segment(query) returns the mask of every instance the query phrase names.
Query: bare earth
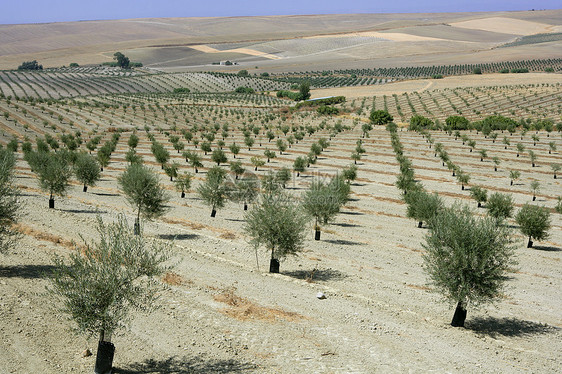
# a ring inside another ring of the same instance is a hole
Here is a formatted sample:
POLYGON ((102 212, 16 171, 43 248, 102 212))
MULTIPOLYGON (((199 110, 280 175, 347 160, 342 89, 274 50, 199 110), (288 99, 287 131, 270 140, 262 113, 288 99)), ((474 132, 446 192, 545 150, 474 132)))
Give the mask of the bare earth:
MULTIPOLYGON (((135 315, 130 331, 114 337, 116 373, 206 373, 217 372, 296 373, 402 373, 406 372, 467 373, 555 373, 561 368, 562 346, 561 294, 562 216, 553 213, 550 239, 526 250, 524 237, 517 235, 517 268, 511 273, 505 296, 495 305, 477 309, 469 307, 466 328, 454 328, 449 325, 454 309, 431 291, 422 268, 422 241, 427 231, 405 217, 405 209, 394 183, 398 170, 387 131, 377 128, 365 142, 366 156, 359 164, 359 180, 352 185, 353 197, 333 224, 324 228, 321 241, 314 241, 311 225, 305 251, 299 256, 282 262, 280 275, 267 274, 268 252, 260 248, 258 269, 254 251, 242 236, 243 210, 233 203, 210 219, 210 210, 192 193, 182 200, 163 173, 160 179, 173 195, 170 212, 161 219, 146 224, 145 235, 163 240, 174 238, 174 273, 167 276, 168 287, 161 293, 160 310, 148 315, 135 315), (315 298, 318 291, 326 293, 325 301, 315 298)), ((72 324, 53 308, 52 301, 45 294, 52 252, 64 256, 73 250, 70 241, 95 240, 94 222, 97 214, 107 221, 115 220, 117 212, 124 212, 131 221, 133 213, 117 189, 116 177, 123 171, 126 141, 119 141, 117 157, 104 172, 101 183, 84 194, 80 186, 74 186, 67 197, 56 199, 56 209, 47 209, 47 197, 38 190, 37 183, 25 162, 19 161, 17 183, 23 187, 22 239, 14 250, 0 256, 0 373, 91 373, 96 356, 81 358, 81 352, 88 347, 95 353, 95 338, 88 340, 68 333, 72 324)), ((472 182, 494 191, 511 192, 518 206, 530 200, 529 184, 532 179, 540 180, 538 203, 553 207, 562 185, 552 178, 548 164, 562 161, 560 151, 549 154, 545 140, 535 147, 539 163, 534 169, 525 157, 516 158, 514 151, 474 133, 469 136, 503 160, 499 171, 494 173, 491 161, 482 162, 459 141, 437 132, 433 137, 444 144, 453 161, 472 175, 472 182), (523 171, 519 183, 510 188, 507 170, 513 168, 523 171)), ((438 191, 450 204, 455 198, 475 206, 418 134, 398 132, 419 179, 429 191, 438 191)), ((288 188, 293 193, 301 193, 314 174, 330 173, 350 163, 349 156, 360 134, 359 129, 338 136, 306 175, 295 179, 288 188)), ((307 139, 270 163, 273 168, 291 164, 294 157, 307 151, 313 139, 307 139)), ((248 166, 250 157, 263 151, 258 148, 242 152, 240 159, 248 166)), ((138 150, 150 162, 150 144, 145 137, 138 150)), ((559 135, 550 137, 562 148, 559 135)), ((523 143, 532 148, 528 134, 523 143)))

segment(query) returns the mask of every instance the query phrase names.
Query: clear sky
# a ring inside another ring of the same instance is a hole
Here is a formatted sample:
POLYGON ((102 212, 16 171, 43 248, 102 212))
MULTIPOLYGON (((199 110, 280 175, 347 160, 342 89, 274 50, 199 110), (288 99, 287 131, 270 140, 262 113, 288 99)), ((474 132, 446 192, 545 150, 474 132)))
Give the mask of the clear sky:
POLYGON ((0 11, 0 24, 31 23, 89 20, 158 17, 187 17, 232 16, 279 15, 310 14, 372 13, 459 12, 486 11, 508 11, 538 9, 562 9, 562 2, 558 0, 435 0, 292 0, 212 0, 208 1, 198 0, 162 0, 158 1, 146 0, 19 0, 2 0, 0 11))

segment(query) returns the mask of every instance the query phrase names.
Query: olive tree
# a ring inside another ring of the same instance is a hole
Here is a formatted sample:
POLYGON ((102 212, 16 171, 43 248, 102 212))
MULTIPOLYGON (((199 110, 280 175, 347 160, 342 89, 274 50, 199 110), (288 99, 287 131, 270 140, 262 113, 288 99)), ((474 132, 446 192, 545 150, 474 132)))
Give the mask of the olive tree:
POLYGON ((556 164, 554 163, 550 165, 550 166, 553 172, 554 178, 555 179, 557 179, 557 174, 561 169, 561 168, 560 164, 556 164))
POLYGON ((191 188, 191 184, 193 176, 194 175, 188 172, 184 172, 177 177, 175 182, 175 186, 177 191, 181 192, 181 198, 185 198, 185 192, 190 190, 189 189, 191 188))
POLYGON ((251 238, 250 242, 256 249, 256 259, 257 257, 257 248, 263 246, 271 252, 269 273, 279 273, 280 260, 289 255, 296 255, 304 248, 304 232, 309 219, 301 207, 297 204, 285 194, 274 194, 263 196, 260 204, 251 209, 245 216, 245 223, 243 227, 244 233, 251 238))
POLYGON ((531 248, 533 244, 532 239, 539 240, 546 240, 549 236, 548 231, 550 228, 550 213, 547 208, 529 204, 525 204, 517 214, 515 217, 515 221, 520 227, 522 233, 529 238, 528 241, 527 248, 531 248))
POLYGON ((5 251, 13 245, 16 234, 12 227, 17 220, 19 207, 18 196, 18 190, 14 183, 14 175, 15 157, 12 152, 4 148, 0 148, 0 252, 5 251))
POLYGON ((117 223, 105 225, 98 216, 97 228, 101 241, 86 246, 85 249, 70 252, 68 260, 55 254, 52 260, 55 268, 48 291, 60 301, 59 308, 75 323, 77 331, 89 336, 99 335, 99 339, 95 369, 96 373, 111 373, 115 347, 110 339, 112 334, 129 327, 133 310, 148 312, 155 309, 158 296, 159 282, 154 278, 164 273, 168 269, 164 264, 170 255, 170 245, 159 241, 147 241, 141 236, 132 235, 123 216, 119 216, 117 223))
POLYGON ((136 217, 134 227, 134 231, 136 235, 140 235, 140 215, 149 220, 162 216, 167 210, 166 203, 170 200, 162 185, 159 182, 158 174, 141 164, 132 164, 126 169, 124 173, 117 178, 118 183, 128 202, 136 211, 136 217))
POLYGON ((485 189, 479 186, 472 186, 470 190, 470 194, 473 199, 477 202, 479 208, 481 207, 483 203, 487 201, 487 195, 488 191, 485 189))
POLYGON ((512 196, 509 194, 504 194, 496 192, 490 195, 487 201, 486 207, 489 215, 497 220, 497 221, 501 221, 512 216, 514 205, 512 196))
POLYGON ((164 168, 166 175, 170 177, 170 181, 173 181, 173 178, 177 177, 178 175, 179 164, 175 162, 171 162, 173 163, 164 166, 164 168))
POLYGON ((35 163, 39 158, 43 164, 39 166, 35 165, 31 165, 31 169, 38 174, 39 180, 39 185, 41 189, 49 194, 49 208, 53 209, 55 205, 54 195, 64 196, 70 184, 70 178, 72 174, 72 169, 66 157, 60 153, 36 153, 35 163))
POLYGON ((421 228, 424 222, 429 223, 430 219, 441 210, 442 210, 444 205, 437 193, 431 194, 422 189, 418 189, 404 195, 403 196, 407 206, 407 217, 418 221, 418 227, 421 228))
POLYGON ((243 209, 246 211, 248 208, 248 204, 254 202, 258 196, 259 190, 259 179, 253 175, 249 176, 249 177, 240 179, 235 183, 234 188, 230 196, 231 200, 239 203, 243 203, 243 209))
POLYGON ((78 181, 83 184, 83 192, 87 192, 88 186, 94 186, 99 181, 100 177, 100 167, 96 159, 88 154, 84 153, 78 155, 74 164, 74 172, 78 181))
POLYGON ((520 171, 516 170, 510 170, 510 185, 513 185, 516 180, 520 178, 521 174, 520 171))
POLYGON ((536 199, 536 195, 540 190, 540 185, 539 181, 535 180, 532 180, 530 184, 530 191, 531 191, 533 195, 532 197, 532 201, 535 201, 536 199))
POLYGON ((212 152, 211 159, 215 162, 216 162, 218 167, 222 163, 226 163, 227 161, 227 157, 225 153, 222 149, 218 148, 212 152))
POLYGON ((298 156, 295 160, 293 164, 293 170, 297 173, 297 177, 299 177, 301 172, 304 172, 307 164, 307 160, 303 157, 302 156, 298 156))
POLYGON ((327 224, 333 219, 347 199, 350 192, 349 185, 340 177, 336 175, 327 185, 321 181, 313 181, 309 189, 304 194, 302 198, 303 202, 303 207, 307 213, 315 219, 315 240, 320 240, 321 233, 320 228, 320 224, 327 224))
POLYGON ((206 180, 198 186, 197 191, 206 205, 208 205, 212 208, 211 217, 216 217, 216 210, 223 207, 229 196, 229 190, 225 182, 226 176, 226 171, 218 166, 213 166, 207 173, 206 180))
POLYGON ((513 258, 514 254, 510 230, 505 226, 496 224, 495 220, 490 217, 479 218, 473 215, 466 206, 455 205, 442 211, 430 220, 430 230, 422 246, 427 252, 423 255, 424 267, 436 291, 442 293, 445 298, 457 305, 451 324, 456 327, 463 327, 466 318, 468 306, 483 304, 501 296, 508 272, 515 262, 513 258))

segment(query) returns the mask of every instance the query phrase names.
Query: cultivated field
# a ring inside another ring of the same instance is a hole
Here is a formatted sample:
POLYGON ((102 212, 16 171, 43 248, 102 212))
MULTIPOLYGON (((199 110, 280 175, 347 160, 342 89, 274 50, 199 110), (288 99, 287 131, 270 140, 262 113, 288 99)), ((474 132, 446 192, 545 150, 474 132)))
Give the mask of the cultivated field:
POLYGON ((381 14, 210 18, 166 18, 25 25, 0 25, 0 70, 0 90, 0 146, 13 149, 17 143, 15 181, 20 190, 21 213, 16 228, 20 235, 14 248, 0 255, 0 373, 90 373, 94 367, 98 336, 87 339, 70 331, 76 325, 63 314, 46 290, 54 271, 52 255, 66 257, 98 238, 96 219, 113 222, 123 213, 132 227, 137 211, 129 205, 117 181, 131 162, 130 137, 139 137, 134 155, 154 171, 170 199, 165 215, 152 221, 143 220, 145 237, 172 245, 171 269, 159 280, 158 309, 150 314, 134 313, 131 326, 111 337, 116 347, 114 373, 137 373, 552 373, 560 371, 562 352, 562 271, 562 214, 555 212, 562 190, 554 165, 562 165, 562 61, 560 57, 562 10, 543 11, 441 14, 381 14), (428 192, 437 192, 446 204, 466 203, 478 217, 488 214, 470 195, 473 186, 513 196, 516 213, 526 202, 548 208, 551 218, 550 237, 526 248, 527 241, 513 218, 506 220, 514 235, 517 264, 509 269, 507 286, 496 303, 479 308, 470 304, 464 329, 450 326, 454 309, 433 288, 423 267, 424 241, 429 230, 407 216, 407 207, 396 183, 401 171, 386 127, 365 128, 372 110, 388 110, 398 127, 397 135, 419 181, 428 192), (227 172, 230 187, 237 179, 229 162, 240 161, 246 175, 261 177, 288 167, 291 177, 284 190, 298 201, 314 181, 331 178, 356 162, 359 177, 351 183, 351 196, 333 222, 321 226, 321 240, 315 240, 313 223, 309 223, 303 252, 282 261, 279 274, 268 273, 270 251, 253 247, 244 233, 245 213, 242 203, 231 201, 214 216, 197 191, 214 165, 211 152, 221 148, 229 159, 218 166, 227 172), (115 146, 98 182, 84 193, 82 184, 73 179, 69 191, 49 209, 49 199, 23 154, 40 146, 60 154, 73 149, 104 160, 102 150, 115 146), (442 125, 449 116, 463 116, 474 123, 496 114, 514 119, 518 125, 503 131, 408 131, 409 120, 418 114, 442 125), (278 98, 275 93, 310 79, 313 98, 345 95, 336 115, 322 115, 313 107, 293 108, 294 101, 278 98), (173 166, 194 176, 191 187, 183 199, 168 173, 173 166), (471 180, 464 186, 441 161, 434 146, 438 144, 471 180), (126 70, 97 65, 111 60, 117 50, 145 67, 126 70), (47 68, 41 71, 15 71, 20 62, 36 60, 47 68), (293 169, 297 157, 309 158, 310 164, 298 175, 293 169), (155 157, 157 143, 171 156, 163 163, 155 157), (327 141, 316 160, 309 153, 327 141), (253 93, 234 93, 239 87, 255 89, 253 93), (515 74, 512 69, 529 69, 529 73, 515 74), (239 65, 216 65, 227 59, 239 65), (520 172, 513 184, 509 173, 520 172), (64 68, 74 61, 81 67, 64 68))
MULTIPOLYGON (((0 362, 7 372, 91 372, 95 358, 80 356, 85 348, 95 349, 95 338, 89 341, 69 334, 70 323, 53 306, 43 293, 52 269, 49 257, 53 252, 64 256, 74 250, 71 241, 96 240, 94 225, 97 216, 112 222, 120 211, 132 222, 133 214, 115 180, 126 169, 127 140, 135 129, 140 141, 136 151, 160 176, 160 180, 171 195, 170 210, 160 219, 145 224, 145 235, 161 240, 174 240, 174 269, 162 280, 166 287, 159 302, 162 308, 148 315, 136 315, 130 331, 112 338, 117 348, 114 365, 119 373, 156 372, 356 373, 383 372, 556 372, 562 350, 560 309, 562 222, 560 214, 552 213, 551 237, 527 250, 524 236, 517 234, 517 267, 512 270, 504 297, 494 307, 470 308, 465 329, 449 327, 453 309, 432 292, 422 268, 423 240, 427 230, 406 217, 406 209, 395 183, 399 170, 390 142, 390 134, 382 127, 376 128, 362 141, 366 152, 358 163, 360 176, 352 185, 352 197, 332 225, 324 226, 321 241, 314 241, 312 224, 303 254, 282 262, 280 275, 266 273, 270 254, 261 248, 256 254, 243 235, 244 213, 241 205, 232 203, 213 217, 194 191, 214 162, 201 151, 202 136, 220 126, 211 146, 214 150, 222 139, 229 159, 234 160, 227 147, 235 142, 242 147, 238 157, 247 171, 261 176, 284 167, 291 168, 296 157, 306 155, 314 141, 334 135, 316 163, 288 183, 286 191, 298 197, 315 178, 330 177, 353 162, 350 157, 362 133, 360 119, 366 116, 373 104, 372 99, 346 103, 363 112, 341 117, 318 117, 312 112, 285 113, 286 101, 262 95, 207 94, 169 95, 142 94, 89 97, 49 104, 2 100, 0 108, 10 115, 0 118, 5 145, 13 136, 35 138, 80 132, 82 151, 89 139, 101 135, 101 145, 122 128, 117 147, 97 186, 84 193, 76 182, 66 197, 56 199, 56 209, 48 209, 48 196, 40 190, 35 176, 19 151, 16 182, 22 190, 23 211, 18 229, 24 234, 16 248, 0 257, 1 323, 0 362), (204 165, 195 176, 194 186, 183 200, 152 155, 149 134, 166 147, 182 171, 193 171, 169 140, 177 134, 186 148, 202 155, 204 165), (276 151, 277 157, 255 172, 250 157, 263 156, 265 148, 276 151), (279 155, 275 142, 304 131, 304 138, 279 155), (244 147, 243 124, 258 125, 254 146, 244 147), (266 136, 266 127, 276 134, 270 143, 266 136), (194 136, 189 142, 181 130, 191 130, 194 136), (279 128, 285 124, 292 128, 286 136, 279 128), (316 298, 318 290, 328 295, 324 301, 316 298), (335 125, 348 128, 334 134, 335 125), (229 127, 223 141, 223 124, 229 127)), ((562 162, 560 133, 540 131, 536 146, 530 133, 500 134, 511 140, 510 147, 475 132, 462 132, 476 142, 476 149, 487 149, 489 159, 483 160, 458 138, 433 130, 434 142, 441 142, 453 161, 472 177, 470 184, 513 195, 517 209, 531 200, 530 182, 537 179, 541 187, 537 204, 553 208, 562 188, 548 165, 562 162), (538 156, 535 168, 525 154, 516 158, 515 144, 520 142, 538 156), (510 186, 509 170, 520 170, 522 177, 510 186), (498 171, 494 171, 492 156, 500 159, 498 171), (558 149, 549 153, 551 141, 558 149)), ((490 110, 503 94, 515 103, 524 102, 532 119, 560 109, 554 104, 545 110, 540 105, 560 89, 557 85, 548 84, 532 87, 482 88, 466 87, 420 92, 420 97, 435 98, 442 108, 427 107, 438 118, 449 99, 458 105, 473 93, 481 99, 466 109, 490 110)), ((438 192, 449 205, 456 200, 471 205, 477 214, 485 215, 436 156, 423 137, 415 132, 397 132, 414 167, 416 178, 430 191, 438 192)), ((385 100, 377 95, 373 106, 381 109, 385 100)), ((395 97, 387 95, 387 105, 391 110, 395 97)), ((418 104, 418 95, 406 96, 418 104)))
POLYGON ((300 16, 198 18, 165 18, 94 21, 25 25, 0 25, 0 69, 14 69, 23 61, 37 60, 46 67, 67 66, 73 62, 83 65, 109 62, 117 50, 149 67, 168 72, 208 70, 228 72, 237 71, 240 67, 256 69, 256 73, 359 68, 435 65, 463 62, 476 63, 527 59, 530 55, 537 59, 559 58, 560 40, 527 39, 526 45, 503 48, 500 52, 495 48, 535 34, 552 34, 562 31, 562 10, 476 13, 312 15, 300 16), (226 66, 210 65, 225 60, 236 61, 240 66, 226 66))

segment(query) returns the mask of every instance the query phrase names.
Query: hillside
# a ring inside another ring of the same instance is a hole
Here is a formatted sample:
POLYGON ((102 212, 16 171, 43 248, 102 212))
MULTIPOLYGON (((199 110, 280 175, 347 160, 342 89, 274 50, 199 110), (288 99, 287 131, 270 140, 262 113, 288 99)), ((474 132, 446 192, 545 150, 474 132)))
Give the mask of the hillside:
POLYGON ((23 61, 36 59, 46 67, 58 67, 74 62, 83 65, 111 61, 113 53, 118 50, 149 67, 167 71, 182 71, 193 69, 233 70, 241 67, 210 66, 218 61, 232 60, 247 68, 258 66, 257 73, 265 69, 273 72, 315 69, 319 68, 391 66, 463 62, 467 59, 488 62, 525 58, 531 54, 536 58, 559 58, 556 49, 560 41, 512 47, 494 51, 492 55, 486 53, 498 46, 515 41, 520 37, 528 35, 561 32, 562 10, 545 11, 477 13, 395 14, 320 15, 298 16, 138 19, 15 25, 0 25, 0 69, 14 69, 23 61))

